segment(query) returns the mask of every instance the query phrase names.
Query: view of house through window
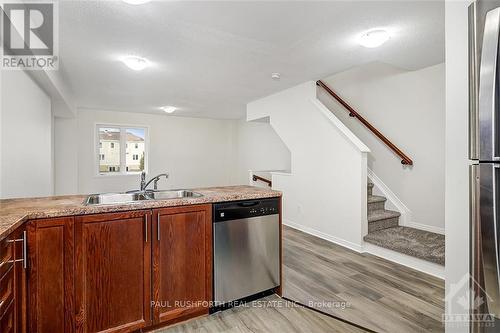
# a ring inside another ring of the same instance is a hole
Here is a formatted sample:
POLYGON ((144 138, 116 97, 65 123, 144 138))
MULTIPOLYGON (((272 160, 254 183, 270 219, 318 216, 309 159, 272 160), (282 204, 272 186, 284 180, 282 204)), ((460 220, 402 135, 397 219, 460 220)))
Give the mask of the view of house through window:
POLYGON ((145 170, 146 160, 146 128, 134 128, 118 126, 97 125, 98 141, 98 145, 97 149, 98 159, 98 170, 99 174, 115 174, 133 172, 140 172, 145 170))
POLYGON ((126 141, 127 139, 126 148, 126 171, 131 172, 139 172, 144 170, 145 146, 145 129, 133 128, 126 128, 126 141))

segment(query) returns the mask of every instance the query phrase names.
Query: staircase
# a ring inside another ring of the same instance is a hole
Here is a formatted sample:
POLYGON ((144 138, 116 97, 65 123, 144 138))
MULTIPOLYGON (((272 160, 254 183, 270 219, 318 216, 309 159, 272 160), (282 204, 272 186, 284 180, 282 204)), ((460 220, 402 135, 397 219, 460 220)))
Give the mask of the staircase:
POLYGON ((401 214, 398 212, 385 209, 386 198, 378 195, 373 195, 373 183, 368 182, 368 234, 364 237, 364 241, 375 245, 441 265, 445 264, 444 253, 445 246, 444 241, 444 235, 407 227, 399 226, 399 218, 401 214))

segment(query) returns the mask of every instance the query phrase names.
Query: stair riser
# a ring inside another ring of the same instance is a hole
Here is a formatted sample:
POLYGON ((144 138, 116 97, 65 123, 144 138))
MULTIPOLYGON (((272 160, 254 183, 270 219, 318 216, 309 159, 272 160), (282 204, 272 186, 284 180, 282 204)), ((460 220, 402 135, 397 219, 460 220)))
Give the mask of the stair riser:
POLYGON ((398 225, 399 217, 394 217, 396 218, 392 218, 381 220, 370 222, 368 224, 368 233, 380 230, 395 227, 399 226, 398 225))
POLYGON ((368 215, 369 215, 374 212, 382 210, 386 209, 385 208, 385 201, 380 201, 382 202, 378 202, 368 203, 368 215))

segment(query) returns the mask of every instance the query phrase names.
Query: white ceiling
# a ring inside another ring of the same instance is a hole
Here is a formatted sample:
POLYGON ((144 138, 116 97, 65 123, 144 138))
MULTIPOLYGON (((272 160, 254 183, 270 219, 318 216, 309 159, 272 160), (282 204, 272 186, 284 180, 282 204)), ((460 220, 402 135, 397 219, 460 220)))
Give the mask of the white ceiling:
POLYGON ((222 2, 162 2, 158 1, 136 6, 119 1, 68 1, 60 3, 60 66, 63 76, 72 89, 79 107, 126 111, 162 113, 158 106, 173 105, 181 108, 175 115, 217 118, 240 118, 244 116, 246 103, 305 81, 319 79, 355 66, 374 61, 379 61, 410 70, 418 69, 444 61, 444 1, 433 1, 299 2, 230 1, 222 2), (356 43, 357 36, 371 28, 385 28, 393 37, 383 46, 373 49, 364 48, 356 43), (140 55, 150 60, 154 65, 141 72, 135 72, 125 67, 118 59, 127 55, 140 55), (271 72, 281 72, 281 81, 274 81, 270 78, 271 72))

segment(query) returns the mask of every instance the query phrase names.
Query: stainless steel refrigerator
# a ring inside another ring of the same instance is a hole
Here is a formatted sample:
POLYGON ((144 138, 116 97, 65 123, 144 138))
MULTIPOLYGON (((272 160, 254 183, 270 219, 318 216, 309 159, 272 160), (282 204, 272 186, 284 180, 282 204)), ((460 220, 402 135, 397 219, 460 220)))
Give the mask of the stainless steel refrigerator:
MULTIPOLYGON (((469 144, 471 203, 471 270, 473 277, 470 288, 474 291, 476 297, 480 297, 484 304, 471 297, 471 314, 489 313, 498 319, 500 315, 500 158, 500 58, 499 50, 500 24, 500 1, 491 1, 479 0, 470 5, 469 10, 469 107, 470 117, 469 144)), ((488 329, 479 328, 472 325, 475 331, 488 331, 488 329)), ((500 330, 500 325, 496 325, 496 331, 500 330)))

